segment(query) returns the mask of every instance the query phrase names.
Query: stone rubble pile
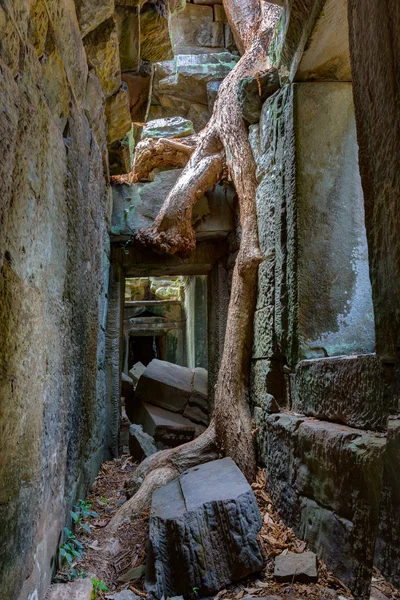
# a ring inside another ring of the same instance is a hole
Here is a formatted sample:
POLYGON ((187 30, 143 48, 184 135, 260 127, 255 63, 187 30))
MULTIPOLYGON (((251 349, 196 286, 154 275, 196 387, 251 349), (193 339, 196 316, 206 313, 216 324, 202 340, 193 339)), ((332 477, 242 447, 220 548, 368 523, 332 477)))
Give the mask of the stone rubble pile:
POLYGON ((165 446, 174 447, 192 440, 205 431, 209 421, 208 380, 207 370, 200 368, 191 369, 153 358, 147 367, 140 363, 136 363, 129 372, 129 377, 122 373, 122 395, 124 396, 126 413, 131 424, 129 431, 129 446, 131 454, 139 461, 165 446))

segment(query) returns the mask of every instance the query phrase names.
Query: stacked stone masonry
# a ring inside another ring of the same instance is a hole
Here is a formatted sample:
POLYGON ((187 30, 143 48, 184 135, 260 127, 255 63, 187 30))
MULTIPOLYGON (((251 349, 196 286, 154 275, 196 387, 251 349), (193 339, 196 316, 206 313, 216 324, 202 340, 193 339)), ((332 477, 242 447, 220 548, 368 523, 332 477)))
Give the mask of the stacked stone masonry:
MULTIPOLYGON (((266 467, 269 490, 284 519, 350 587, 357 599, 368 600, 373 564, 398 586, 398 487, 395 472, 399 457, 397 420, 388 420, 390 411, 397 411, 393 359, 383 352, 375 356, 375 332, 376 298, 388 297, 387 282, 380 291, 371 289, 367 237, 376 241, 377 224, 373 234, 368 230, 371 214, 364 211, 364 193, 371 204, 371 185, 360 177, 349 43, 348 0, 294 0, 283 13, 270 48, 271 63, 278 69, 282 88, 264 103, 258 123, 249 126, 249 138, 257 166, 258 191, 256 199, 260 243, 265 260, 260 264, 251 371, 251 397, 258 433, 258 460, 266 467)), ((355 2, 349 1, 354 55, 361 62, 360 37, 368 28, 365 14, 359 24, 355 2)), ((380 311, 377 326, 387 327, 387 320, 380 311)), ((365 84, 365 66, 357 77, 360 95, 362 77, 365 84)), ((370 117, 361 98, 355 98, 363 108, 358 111, 370 117)), ((373 270, 373 284, 383 272, 373 270)), ((378 330, 378 344, 386 344, 378 330)), ((366 137, 365 120, 359 126, 366 137)), ((367 162, 364 137, 363 160, 367 162)))

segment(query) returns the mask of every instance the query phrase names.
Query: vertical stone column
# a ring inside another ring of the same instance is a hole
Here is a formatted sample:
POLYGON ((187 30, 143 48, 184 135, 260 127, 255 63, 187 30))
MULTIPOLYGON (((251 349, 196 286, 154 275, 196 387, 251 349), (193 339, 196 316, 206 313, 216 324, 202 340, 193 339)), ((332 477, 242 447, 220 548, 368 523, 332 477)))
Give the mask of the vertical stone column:
POLYGON ((107 390, 109 413, 109 448, 113 456, 118 456, 119 450, 120 408, 123 339, 124 290, 125 284, 121 256, 122 249, 118 248, 112 247, 111 256, 110 274, 108 300, 107 333, 106 347, 107 359, 107 390))

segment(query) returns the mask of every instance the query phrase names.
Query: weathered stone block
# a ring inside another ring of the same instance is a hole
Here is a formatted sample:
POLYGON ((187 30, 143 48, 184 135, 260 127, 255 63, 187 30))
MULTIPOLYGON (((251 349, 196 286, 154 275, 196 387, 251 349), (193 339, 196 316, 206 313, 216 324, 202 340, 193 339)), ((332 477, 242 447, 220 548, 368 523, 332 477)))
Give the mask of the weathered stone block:
POLYGON ((216 592, 223 587, 261 569, 263 565, 263 559, 257 540, 257 534, 261 527, 262 521, 253 492, 245 478, 231 459, 227 458, 189 469, 172 482, 153 493, 150 522, 149 547, 146 581, 146 589, 157 597, 182 595, 187 598, 195 587, 200 596, 205 596, 216 592))
POLYGON ((262 106, 266 99, 274 94, 280 88, 279 75, 277 69, 273 68, 268 71, 256 77, 248 77, 240 80, 237 90, 237 98, 242 111, 243 118, 250 124, 254 124, 258 122, 260 118, 262 106))
POLYGON ((138 382, 140 378, 143 374, 146 369, 146 368, 139 360, 129 371, 129 375, 135 386, 138 382))
POLYGON ((157 359, 153 359, 142 374, 139 380, 136 390, 136 399, 144 402, 148 402, 174 412, 182 412, 190 398, 192 390, 193 372, 188 368, 157 359))
POLYGON ((81 31, 83 37, 113 15, 114 9, 114 0, 75 0, 75 3, 78 20, 81 31))
POLYGON ((168 18, 158 13, 152 5, 148 5, 140 12, 140 56, 142 60, 146 60, 154 62, 159 61, 169 60, 173 58, 173 54, 171 42, 168 18))
POLYGON ((92 596, 93 584, 89 577, 85 579, 75 581, 65 584, 54 584, 50 587, 45 600, 91 600, 92 596))
POLYGON ((385 456, 382 493, 380 509, 378 534, 375 552, 375 564, 385 577, 394 585, 400 589, 400 482, 398 472, 400 461, 400 420, 389 420, 387 448, 385 456))
POLYGON ((357 599, 366 600, 369 596, 375 539, 377 533, 383 464, 386 442, 383 437, 337 424, 280 414, 266 416, 264 431, 264 448, 268 487, 274 502, 287 524, 293 526, 298 535, 307 541, 333 572, 349 586, 357 599))
POLYGON ((299 358, 312 358, 345 354, 374 352, 374 325, 362 191, 358 165, 358 153, 351 83, 341 83, 328 84, 307 83, 295 85, 295 118, 298 222, 297 261, 299 358))
POLYGON ((290 552, 285 555, 277 555, 275 559, 274 577, 278 582, 287 583, 292 583, 298 581, 305 583, 314 582, 318 579, 317 562, 317 556, 312 552, 304 552, 300 554, 290 552))
POLYGON ((121 376, 121 395, 126 398, 127 397, 131 396, 134 392, 133 383, 132 379, 129 377, 124 373, 122 373, 121 376))
POLYGON ((129 101, 129 94, 127 85, 123 82, 118 91, 107 99, 105 107, 105 113, 107 120, 108 127, 107 142, 110 144, 123 139, 132 126, 129 101))
POLYGON ((154 440, 149 434, 143 431, 142 425, 136 424, 131 424, 129 427, 129 451, 132 457, 140 461, 157 452, 157 449, 155 445, 154 440))
POLYGON ((147 122, 142 131, 142 138, 179 138, 189 136, 194 134, 193 123, 190 121, 181 117, 171 117, 169 118, 151 120, 147 122))
POLYGON ((356 428, 376 430, 383 430, 387 429, 388 409, 388 399, 385 393, 385 376, 380 360, 374 355, 361 355, 301 361, 296 368, 296 390, 293 409, 297 412, 327 420, 337 421, 356 428))
POLYGON ((137 8, 129 7, 116 6, 115 14, 119 43, 120 64, 122 72, 127 71, 137 71, 139 68, 140 54, 140 42, 139 15, 137 8))
POLYGON ((178 55, 175 59, 175 73, 160 80, 158 86, 158 93, 161 95, 171 95, 183 99, 202 104, 207 105, 207 83, 211 81, 222 80, 234 67, 238 59, 227 52, 214 53, 194 55, 178 55))
POLYGON ((118 41, 118 35, 114 18, 110 18, 88 34, 84 39, 84 43, 86 51, 89 66, 93 68, 101 83, 106 97, 111 96, 118 91, 121 84, 121 71, 119 58, 118 41))
POLYGON ((174 447, 192 440, 195 434, 195 425, 188 419, 181 415, 147 403, 136 401, 133 407, 131 420, 135 423, 143 426, 144 431, 152 437, 156 441, 171 447, 174 447))

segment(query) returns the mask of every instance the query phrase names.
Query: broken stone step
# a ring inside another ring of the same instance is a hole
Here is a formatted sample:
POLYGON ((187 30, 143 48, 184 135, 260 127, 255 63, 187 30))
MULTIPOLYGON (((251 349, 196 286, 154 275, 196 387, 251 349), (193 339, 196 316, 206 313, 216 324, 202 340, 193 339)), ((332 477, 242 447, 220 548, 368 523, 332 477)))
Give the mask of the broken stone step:
POLYGON ((140 461, 157 452, 154 440, 150 435, 143 431, 142 425, 136 424, 131 424, 129 428, 129 451, 132 457, 140 461))
POLYGON ((263 523, 253 491, 237 466, 229 457, 188 469, 173 481, 153 492, 150 521, 148 560, 146 578, 146 590, 157 598, 182 595, 186 598, 191 596, 195 587, 199 597, 215 593, 224 587, 262 569, 263 559, 257 540, 257 535, 263 523))
POLYGON ((45 600, 91 600, 92 596, 93 586, 89 577, 85 579, 78 580, 64 584, 55 584, 51 585, 46 595, 45 600))
POLYGON ((306 583, 318 581, 317 560, 316 554, 312 552, 305 552, 301 554, 293 553, 281 554, 275 558, 275 563, 274 574, 275 578, 278 582, 285 583, 299 582, 306 583))
POLYGON ((192 440, 195 435, 195 424, 183 416, 153 405, 143 402, 137 402, 135 404, 132 416, 134 422, 143 426, 143 430, 156 441, 171 447, 174 447, 192 440))
POLYGON ((183 412, 191 396, 193 383, 193 373, 190 369, 164 361, 153 359, 146 368, 139 380, 136 390, 136 398, 143 402, 150 403, 173 412, 183 412))
POLYGON ((129 375, 132 380, 134 385, 138 385, 137 384, 141 376, 146 369, 146 367, 139 361, 130 369, 129 374, 129 375))

